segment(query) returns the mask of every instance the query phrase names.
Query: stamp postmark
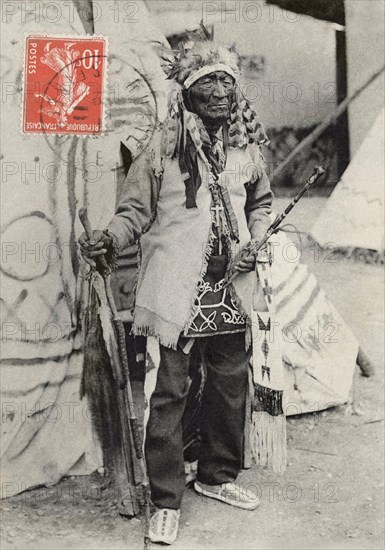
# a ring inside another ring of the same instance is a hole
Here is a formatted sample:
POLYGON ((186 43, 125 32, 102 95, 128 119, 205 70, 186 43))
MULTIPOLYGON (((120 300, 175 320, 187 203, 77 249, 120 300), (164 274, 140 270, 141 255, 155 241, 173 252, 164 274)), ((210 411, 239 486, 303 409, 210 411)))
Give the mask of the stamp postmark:
POLYGON ((26 134, 87 135, 99 136, 104 130, 107 59, 107 37, 92 36, 78 37, 26 36, 25 49, 22 125, 22 132, 26 134))

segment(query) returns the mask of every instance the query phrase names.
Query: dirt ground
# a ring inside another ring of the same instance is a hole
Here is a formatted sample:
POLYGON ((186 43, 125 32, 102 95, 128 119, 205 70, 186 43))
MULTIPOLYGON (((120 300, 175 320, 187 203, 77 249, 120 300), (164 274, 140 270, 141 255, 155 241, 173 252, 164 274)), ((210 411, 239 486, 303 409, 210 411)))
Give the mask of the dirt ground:
MULTIPOLYGON (((322 255, 317 259, 304 236, 303 260, 307 262, 332 301, 349 324, 376 367, 375 376, 365 379, 356 368, 351 404, 323 413, 304 415, 288 419, 288 470, 282 478, 254 467, 241 473, 241 480, 258 491, 262 500, 260 507, 251 513, 196 495, 191 488, 186 490, 182 511, 179 537, 174 549, 281 549, 302 548, 325 549, 384 549, 383 535, 384 487, 383 457, 384 439, 384 366, 383 267, 340 258, 334 263, 325 262, 322 255)), ((139 519, 125 520, 118 515, 114 502, 107 500, 101 489, 103 477, 96 473, 91 476, 64 479, 57 486, 29 492, 1 502, 2 528, 2 549, 138 549, 142 547, 142 527, 139 519)), ((324 203, 324 199, 309 199, 302 201, 291 217, 300 230, 308 229, 324 203)), ((276 203, 277 212, 288 201, 280 198, 276 203)))

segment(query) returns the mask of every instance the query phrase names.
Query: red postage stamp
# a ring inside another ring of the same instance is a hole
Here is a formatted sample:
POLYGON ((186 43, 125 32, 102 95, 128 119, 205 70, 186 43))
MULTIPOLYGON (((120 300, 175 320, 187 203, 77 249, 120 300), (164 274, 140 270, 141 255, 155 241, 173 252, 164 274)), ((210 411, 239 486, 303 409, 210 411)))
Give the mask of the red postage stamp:
POLYGON ((105 88, 107 61, 107 47, 106 38, 93 36, 79 37, 26 36, 25 50, 22 129, 23 133, 30 133, 90 135, 102 135, 104 128, 105 88))

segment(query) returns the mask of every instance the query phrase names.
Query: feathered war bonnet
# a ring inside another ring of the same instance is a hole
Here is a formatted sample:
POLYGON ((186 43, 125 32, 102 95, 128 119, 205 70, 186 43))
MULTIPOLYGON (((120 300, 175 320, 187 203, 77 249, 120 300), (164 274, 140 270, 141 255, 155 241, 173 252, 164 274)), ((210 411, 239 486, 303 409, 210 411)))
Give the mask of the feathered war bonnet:
POLYGON ((167 157, 174 157, 184 154, 183 148, 186 141, 187 132, 199 153, 202 145, 196 123, 196 116, 187 110, 184 100, 184 94, 196 81, 210 73, 218 71, 225 72, 234 78, 236 84, 230 109, 228 124, 227 146, 235 148, 246 148, 249 143, 263 144, 269 141, 255 111, 250 105, 239 89, 240 59, 233 45, 228 49, 213 42, 213 37, 202 23, 198 35, 192 36, 188 42, 179 44, 179 50, 168 56, 162 56, 164 62, 163 67, 172 85, 168 100, 168 115, 166 121, 163 145, 164 149, 163 153, 167 157))

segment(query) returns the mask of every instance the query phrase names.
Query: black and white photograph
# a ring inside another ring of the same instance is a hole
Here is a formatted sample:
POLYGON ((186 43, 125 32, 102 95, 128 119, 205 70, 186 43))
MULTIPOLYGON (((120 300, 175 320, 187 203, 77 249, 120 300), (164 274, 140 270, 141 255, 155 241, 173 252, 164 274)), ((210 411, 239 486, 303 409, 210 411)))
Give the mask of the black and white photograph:
POLYGON ((385 341, 384 136, 385 0, 1 0, 1 280, 0 295, 1 329, 0 542, 2 550, 144 550, 171 547, 177 550, 384 550, 384 369, 385 341))

